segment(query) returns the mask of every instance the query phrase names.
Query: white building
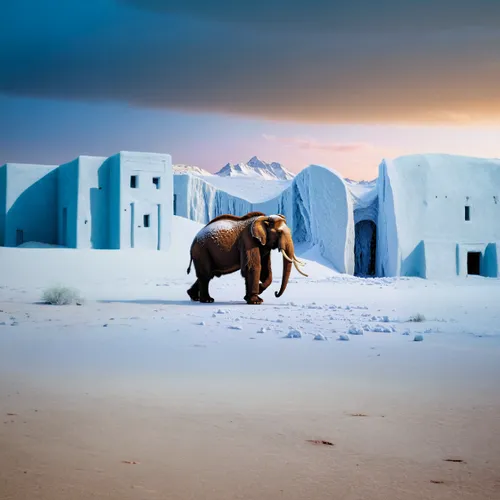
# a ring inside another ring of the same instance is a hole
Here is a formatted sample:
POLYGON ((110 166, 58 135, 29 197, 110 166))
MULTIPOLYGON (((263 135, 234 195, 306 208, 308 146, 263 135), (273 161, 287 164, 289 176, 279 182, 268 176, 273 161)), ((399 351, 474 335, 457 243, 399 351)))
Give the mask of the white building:
POLYGON ((499 277, 500 239, 500 161, 448 155, 411 155, 392 160, 384 160, 379 167, 378 188, 378 202, 377 274, 384 276, 418 276, 432 278, 478 274, 488 277, 499 277))
POLYGON ((173 175, 170 155, 160 154, 121 152, 108 158, 81 156, 71 162, 58 166, 8 164, 0 167, 0 246, 17 246, 29 241, 66 246, 72 248, 116 249, 135 248, 165 250, 170 246, 170 233, 173 211, 173 175))
POLYGON ((265 202, 246 201, 253 199, 255 186, 249 181, 248 186, 240 179, 238 193, 226 191, 218 178, 209 176, 175 175, 174 186, 177 209, 175 213, 203 223, 220 214, 228 212, 241 215, 251 210, 285 214, 293 232, 295 244, 315 245, 322 255, 339 272, 349 274, 387 276, 418 276, 426 278, 439 278, 477 274, 487 277, 500 277, 500 161, 449 155, 411 155, 381 162, 378 177, 375 181, 362 185, 343 179, 334 170, 314 165, 305 169, 277 193, 265 202))

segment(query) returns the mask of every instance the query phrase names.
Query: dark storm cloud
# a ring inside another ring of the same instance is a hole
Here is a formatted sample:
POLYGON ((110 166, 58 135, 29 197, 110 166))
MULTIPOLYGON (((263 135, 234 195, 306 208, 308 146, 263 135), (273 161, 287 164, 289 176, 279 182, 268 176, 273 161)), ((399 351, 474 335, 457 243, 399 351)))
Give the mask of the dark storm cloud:
POLYGON ((190 1, 130 0, 75 1, 49 0, 41 5, 33 0, 20 0, 0 9, 6 28, 0 31, 0 93, 68 99, 124 101, 137 106, 230 113, 274 119, 333 122, 404 122, 465 121, 500 117, 500 66, 498 52, 500 45, 500 1, 474 1, 444 1, 398 2, 390 0, 329 3, 320 0, 277 2, 190 1))
POLYGON ((150 9, 154 11, 181 14, 196 18, 204 18, 214 21, 236 23, 266 29, 276 29, 285 30, 289 28, 301 31, 311 29, 318 29, 339 32, 368 31, 372 32, 390 30, 397 31, 409 29, 422 32, 438 29, 454 29, 471 26, 499 27, 500 2, 496 0, 343 0, 256 0, 248 1, 226 0, 119 0, 142 9, 150 9))

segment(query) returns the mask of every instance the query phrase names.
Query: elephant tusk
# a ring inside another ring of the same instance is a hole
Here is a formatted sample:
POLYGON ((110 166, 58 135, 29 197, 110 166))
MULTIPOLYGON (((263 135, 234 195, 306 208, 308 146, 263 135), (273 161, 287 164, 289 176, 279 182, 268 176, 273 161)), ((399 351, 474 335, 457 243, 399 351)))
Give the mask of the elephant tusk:
POLYGON ((305 266, 306 264, 306 262, 301 261, 294 256, 295 263, 296 261, 297 263, 298 264, 302 266, 305 266))
POLYGON ((292 259, 289 258, 284 249, 282 249, 283 256, 290 262, 294 264, 294 266, 300 274, 306 277, 308 277, 308 275, 303 272, 298 266, 296 261, 292 259))
POLYGON ((308 277, 308 275, 303 272, 298 266, 296 262, 294 261, 293 263, 298 272, 302 275, 306 277, 308 277))
POLYGON ((294 261, 289 257, 288 256, 283 248, 282 250, 281 248, 281 253, 282 251, 283 255, 286 259, 287 260, 292 263, 294 263, 294 261))

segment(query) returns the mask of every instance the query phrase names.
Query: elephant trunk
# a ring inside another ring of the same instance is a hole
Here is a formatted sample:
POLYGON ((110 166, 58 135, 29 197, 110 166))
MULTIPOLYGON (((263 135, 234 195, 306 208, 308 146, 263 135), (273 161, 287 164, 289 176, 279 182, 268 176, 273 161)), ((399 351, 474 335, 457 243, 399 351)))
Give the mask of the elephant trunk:
POLYGON ((283 255, 283 270, 281 286, 279 292, 275 292, 275 297, 280 297, 284 292, 287 286, 292 266, 292 260, 295 257, 293 241, 291 236, 289 232, 287 232, 282 234, 280 244, 280 251, 284 250, 283 255), (287 259, 284 255, 290 256, 291 259, 287 259))

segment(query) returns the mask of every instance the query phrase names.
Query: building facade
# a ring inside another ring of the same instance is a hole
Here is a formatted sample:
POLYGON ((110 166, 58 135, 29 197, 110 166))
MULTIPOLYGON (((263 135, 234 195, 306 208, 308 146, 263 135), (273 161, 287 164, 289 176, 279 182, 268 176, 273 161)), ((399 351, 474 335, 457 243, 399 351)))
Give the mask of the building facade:
POLYGON ((167 250, 170 244, 173 209, 173 175, 170 155, 127 152, 121 152, 108 158, 102 157, 80 156, 71 162, 58 166, 8 164, 0 167, 0 246, 18 246, 29 241, 64 246, 70 248, 114 249, 136 249, 167 250))

